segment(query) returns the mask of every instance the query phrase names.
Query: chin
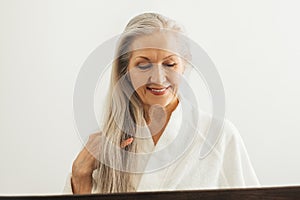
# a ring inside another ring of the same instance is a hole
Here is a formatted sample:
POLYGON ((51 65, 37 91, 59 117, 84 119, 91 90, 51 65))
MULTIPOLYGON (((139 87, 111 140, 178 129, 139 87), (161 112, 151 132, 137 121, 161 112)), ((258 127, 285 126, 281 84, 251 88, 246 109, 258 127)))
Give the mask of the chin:
POLYGON ((169 100, 161 101, 163 100, 159 101, 153 101, 146 103, 151 106, 154 105, 160 105, 161 107, 165 107, 171 103, 173 101, 169 100))

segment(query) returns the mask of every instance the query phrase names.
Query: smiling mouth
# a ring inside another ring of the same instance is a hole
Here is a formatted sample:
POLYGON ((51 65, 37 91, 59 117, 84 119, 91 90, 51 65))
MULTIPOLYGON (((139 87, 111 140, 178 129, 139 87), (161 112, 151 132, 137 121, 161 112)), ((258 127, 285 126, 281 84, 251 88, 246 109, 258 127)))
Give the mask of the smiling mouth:
POLYGON ((149 90, 152 94, 157 95, 164 95, 171 86, 169 86, 167 87, 160 88, 156 88, 152 87, 154 88, 148 87, 147 86, 147 90, 149 90))

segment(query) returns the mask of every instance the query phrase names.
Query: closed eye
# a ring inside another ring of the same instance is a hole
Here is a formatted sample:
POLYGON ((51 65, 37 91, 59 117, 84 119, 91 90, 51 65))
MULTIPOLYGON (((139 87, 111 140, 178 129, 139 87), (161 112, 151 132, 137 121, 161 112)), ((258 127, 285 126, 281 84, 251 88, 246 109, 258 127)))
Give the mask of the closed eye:
POLYGON ((152 64, 150 63, 148 64, 141 64, 137 65, 138 68, 142 70, 146 70, 152 67, 152 64))
POLYGON ((177 64, 175 63, 166 63, 162 65, 169 67, 173 67, 177 64))

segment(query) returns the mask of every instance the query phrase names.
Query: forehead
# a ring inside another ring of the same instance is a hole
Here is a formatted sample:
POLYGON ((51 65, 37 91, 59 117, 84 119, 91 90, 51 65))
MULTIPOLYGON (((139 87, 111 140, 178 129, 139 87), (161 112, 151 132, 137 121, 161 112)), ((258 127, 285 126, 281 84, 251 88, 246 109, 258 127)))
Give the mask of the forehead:
POLYGON ((176 36, 172 33, 156 32, 151 34, 150 35, 140 36, 134 39, 131 45, 131 50, 136 53, 145 53, 149 54, 154 53, 167 54, 171 52, 178 54, 180 45, 178 44, 178 40, 176 36))
POLYGON ((160 60, 170 58, 178 58, 178 54, 177 56, 174 52, 170 52, 165 50, 152 48, 147 48, 149 49, 142 49, 136 50, 131 53, 131 58, 136 60, 137 59, 141 58, 141 59, 145 58, 149 59, 153 61, 156 60, 160 60))

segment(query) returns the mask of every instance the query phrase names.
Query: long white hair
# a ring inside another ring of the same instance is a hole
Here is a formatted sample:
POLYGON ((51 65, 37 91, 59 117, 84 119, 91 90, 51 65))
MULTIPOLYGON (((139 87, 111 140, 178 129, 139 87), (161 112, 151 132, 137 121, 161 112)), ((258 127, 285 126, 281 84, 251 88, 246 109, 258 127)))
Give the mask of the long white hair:
MULTIPOLYGON (((130 46, 137 37, 151 34, 154 30, 167 29, 179 32, 183 32, 183 28, 172 20, 159 14, 153 13, 143 13, 130 20, 125 29, 120 39, 116 49, 115 58, 112 67, 111 81, 105 107, 106 111, 102 123, 103 125, 101 133, 105 140, 101 141, 100 150, 100 155, 97 164, 97 181, 96 189, 100 193, 132 192, 136 191, 136 186, 133 181, 133 172, 121 170, 122 169, 131 169, 136 166, 136 160, 132 159, 120 149, 116 148, 123 141, 136 134, 138 125, 145 125, 143 105, 137 93, 134 91, 129 98, 123 90, 134 90, 129 77, 126 76, 130 57, 130 46)), ((132 143, 124 150, 128 152, 136 153, 139 145, 139 140, 134 139, 132 143)))

